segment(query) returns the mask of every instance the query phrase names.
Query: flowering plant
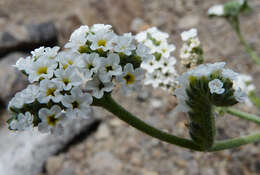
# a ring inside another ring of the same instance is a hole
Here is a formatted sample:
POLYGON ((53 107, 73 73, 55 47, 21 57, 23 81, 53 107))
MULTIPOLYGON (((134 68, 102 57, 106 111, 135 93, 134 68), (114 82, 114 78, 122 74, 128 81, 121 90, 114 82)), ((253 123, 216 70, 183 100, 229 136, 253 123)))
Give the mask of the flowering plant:
POLYGON ((17 93, 9 103, 8 108, 10 115, 8 122, 10 130, 21 131, 36 128, 41 132, 48 132, 59 135, 63 132, 65 121, 80 117, 88 118, 92 106, 102 107, 142 132, 166 142, 198 151, 215 151, 234 147, 260 140, 260 133, 245 137, 215 143, 215 122, 216 108, 231 113, 237 112, 237 116, 259 123, 259 118, 227 108, 247 99, 244 89, 237 80, 239 74, 225 68, 225 63, 203 64, 203 55, 202 46, 198 37, 196 28, 183 32, 181 36, 184 42, 181 52, 181 62, 188 71, 180 76, 174 67, 177 60, 170 54, 175 50, 175 46, 166 40, 170 36, 154 27, 133 36, 130 32, 118 36, 112 29, 112 25, 96 24, 90 27, 82 26, 73 32, 63 51, 58 47, 41 47, 32 51, 30 56, 18 60, 15 67, 26 75, 31 84, 24 90, 17 93), (188 126, 190 132, 191 140, 166 133, 147 124, 126 110, 114 101, 111 94, 116 85, 120 85, 124 93, 128 94, 132 91, 140 89, 142 81, 146 84, 150 84, 155 88, 160 87, 177 97, 179 103, 176 110, 186 112, 190 119, 188 126))

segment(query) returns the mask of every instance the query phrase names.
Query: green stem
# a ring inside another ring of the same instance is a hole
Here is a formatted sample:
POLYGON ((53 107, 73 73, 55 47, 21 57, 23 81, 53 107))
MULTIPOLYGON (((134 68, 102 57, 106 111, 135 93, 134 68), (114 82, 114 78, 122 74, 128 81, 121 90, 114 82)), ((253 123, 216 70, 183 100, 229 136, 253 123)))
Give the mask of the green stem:
POLYGON ((243 136, 245 137, 231 139, 224 141, 219 141, 215 143, 213 147, 209 150, 210 152, 219 151, 227 149, 229 149, 241 146, 246 144, 255 142, 260 141, 260 133, 256 133, 248 136, 243 136))
POLYGON ((94 99, 93 104, 93 106, 99 106, 104 108, 112 113, 120 119, 124 121, 133 127, 153 137, 165 142, 183 147, 193 150, 199 151, 203 151, 201 147, 196 144, 191 140, 190 140, 173 135, 167 133, 155 128, 141 120, 126 110, 124 108, 114 101, 111 95, 106 94, 100 99, 94 99))
POLYGON ((239 22, 239 18, 237 17, 235 18, 230 18, 229 21, 230 22, 238 37, 240 41, 240 42, 251 57, 255 62, 258 65, 260 65, 260 59, 247 43, 244 38, 241 32, 239 22))
POLYGON ((226 110, 225 108, 226 112, 230 114, 238 117, 244 119, 248 120, 252 122, 254 122, 258 124, 260 124, 260 117, 255 115, 246 113, 236 109, 232 108, 226 108, 226 110))

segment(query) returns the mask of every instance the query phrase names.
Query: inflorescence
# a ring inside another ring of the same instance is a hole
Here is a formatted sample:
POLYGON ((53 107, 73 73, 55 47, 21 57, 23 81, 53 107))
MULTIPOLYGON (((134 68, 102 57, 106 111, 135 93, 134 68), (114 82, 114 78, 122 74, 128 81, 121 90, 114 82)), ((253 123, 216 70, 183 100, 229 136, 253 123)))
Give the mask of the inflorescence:
MULTIPOLYGON (((68 43, 62 51, 57 46, 52 48, 46 47, 41 47, 32 51, 30 56, 18 60, 15 67, 27 76, 30 83, 27 88, 17 93, 9 103, 8 108, 11 117, 8 121, 10 130, 19 130, 19 131, 31 129, 37 127, 40 132, 62 133, 65 121, 80 117, 88 118, 91 111, 91 106, 98 100, 111 93, 116 85, 120 84, 124 93, 127 94, 132 91, 140 89, 143 79, 145 84, 150 84, 155 88, 160 87, 176 95, 179 103, 177 109, 186 112, 191 116, 193 112, 202 107, 200 103, 210 102, 214 105, 226 104, 226 106, 235 104, 244 100, 246 96, 239 86, 242 83, 236 83, 236 79, 238 74, 229 69, 224 69, 225 62, 196 66, 202 63, 203 57, 202 47, 198 38, 196 29, 192 29, 181 34, 184 44, 181 50, 181 63, 185 66, 191 69, 179 77, 175 68, 176 60, 171 54, 175 49, 175 46, 167 42, 169 35, 153 27, 134 36, 130 33, 126 33, 122 35, 117 35, 112 29, 111 25, 96 24, 91 27, 86 26, 82 26, 73 32, 68 43), (194 99, 201 97, 209 101, 203 101, 199 100, 195 103, 194 99)), ((191 118, 194 127, 195 121, 191 118)))

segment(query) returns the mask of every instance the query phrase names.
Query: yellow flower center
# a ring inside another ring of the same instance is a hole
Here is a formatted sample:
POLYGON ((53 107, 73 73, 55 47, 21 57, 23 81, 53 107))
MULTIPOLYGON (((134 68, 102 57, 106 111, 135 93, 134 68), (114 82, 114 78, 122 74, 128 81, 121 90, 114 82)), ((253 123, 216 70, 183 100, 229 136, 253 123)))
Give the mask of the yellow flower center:
POLYGON ((46 95, 47 96, 54 96, 54 92, 56 91, 56 88, 49 88, 48 90, 47 88, 46 95))
POLYGON ((58 118, 55 118, 55 114, 53 114, 47 117, 47 123, 51 126, 56 126, 56 125, 59 120, 58 118))
POLYGON ((135 76, 133 74, 129 73, 123 77, 126 81, 126 84, 129 85, 134 83, 135 81, 135 76))
POLYGON ((104 46, 105 48, 106 44, 106 40, 102 39, 100 40, 98 40, 97 44, 100 48, 100 46, 104 46))
POLYGON ((43 66, 45 67, 39 67, 37 71, 37 75, 46 74, 47 74, 47 70, 48 70, 47 66, 43 66))
POLYGON ((65 85, 69 84, 70 82, 71 81, 67 78, 63 78, 63 81, 65 85))
POLYGON ((68 68, 68 64, 63 64, 63 68, 64 70, 68 68))
POLYGON ((165 47, 164 49, 163 47, 162 52, 165 53, 166 51, 165 47))
POLYGON ((72 60, 68 60, 68 64, 71 65, 75 64, 74 63, 72 60))

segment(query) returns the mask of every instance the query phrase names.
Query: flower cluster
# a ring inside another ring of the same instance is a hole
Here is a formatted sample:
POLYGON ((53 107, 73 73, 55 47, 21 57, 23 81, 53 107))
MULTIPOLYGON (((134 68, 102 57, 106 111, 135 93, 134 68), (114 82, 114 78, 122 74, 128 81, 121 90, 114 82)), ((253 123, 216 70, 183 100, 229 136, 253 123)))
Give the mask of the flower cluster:
POLYGON ((86 26, 82 26, 74 31, 71 36, 63 51, 58 47, 49 48, 41 47, 32 51, 30 56, 18 60, 15 67, 26 75, 31 84, 24 90, 17 93, 9 103, 8 108, 12 117, 8 121, 10 130, 26 130, 38 126, 39 131, 46 132, 61 133, 63 128, 64 121, 79 117, 83 117, 87 118, 91 110, 90 106, 92 105, 94 99, 101 99, 105 93, 110 93, 113 89, 117 81, 122 85, 123 91, 127 93, 140 87, 140 83, 144 75, 144 71, 140 66, 142 62, 151 60, 152 56, 146 46, 140 43, 136 44, 131 33, 126 33, 122 35, 118 35, 114 33, 110 25, 96 24, 91 27, 86 26))
POLYGON ((174 44, 170 44, 169 45, 167 40, 169 36, 167 33, 161 31, 155 27, 153 27, 148 29, 137 34, 135 37, 138 42, 142 43, 150 49, 150 52, 153 56, 153 58, 149 60, 142 62, 141 67, 146 70, 145 78, 143 83, 147 85, 151 84, 154 88, 160 87, 170 91, 171 92, 175 89, 177 84, 176 79, 178 75, 174 67, 176 62, 176 61, 175 57, 171 56, 171 52, 172 52, 176 49, 174 44))
POLYGON ((248 0, 233 0, 235 1, 231 1, 224 3, 226 4, 221 4, 215 5, 209 8, 207 14, 211 17, 235 17, 239 15, 239 13, 250 11, 251 9, 247 1, 248 0))
POLYGON ((184 43, 180 51, 181 64, 185 66, 187 68, 192 68, 203 62, 203 57, 202 55, 203 53, 199 38, 198 39, 197 33, 197 29, 193 28, 192 29, 182 32, 181 37, 184 42, 184 43))
MULTIPOLYGON (((211 100, 215 105, 220 106, 230 106, 236 103, 240 102, 244 102, 246 98, 246 94, 243 91, 239 85, 238 80, 239 74, 234 72, 230 69, 224 68, 226 62, 219 62, 212 64, 202 64, 178 77, 179 87, 175 90, 175 94, 178 100, 178 105, 176 109, 177 111, 186 112, 190 111, 190 105, 189 101, 190 96, 197 97, 197 98, 206 96, 206 99, 211 100), (195 86, 197 90, 192 87, 195 86)), ((211 103, 209 101, 204 103, 211 103)))

